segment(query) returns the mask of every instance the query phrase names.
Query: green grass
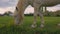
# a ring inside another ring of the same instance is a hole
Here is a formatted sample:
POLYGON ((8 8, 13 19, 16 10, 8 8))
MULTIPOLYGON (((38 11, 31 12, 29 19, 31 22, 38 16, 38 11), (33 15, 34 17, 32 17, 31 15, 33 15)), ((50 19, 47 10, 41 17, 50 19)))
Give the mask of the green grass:
POLYGON ((44 17, 45 21, 45 27, 43 28, 38 27, 40 26, 40 18, 38 16, 37 20, 37 24, 39 26, 35 28, 31 28, 31 24, 33 23, 33 17, 31 16, 25 16, 23 25, 19 26, 13 25, 14 23, 14 18, 12 17, 6 16, 2 17, 4 16, 1 17, 0 15, 0 34, 60 34, 60 26, 56 25, 60 23, 60 17, 44 17))

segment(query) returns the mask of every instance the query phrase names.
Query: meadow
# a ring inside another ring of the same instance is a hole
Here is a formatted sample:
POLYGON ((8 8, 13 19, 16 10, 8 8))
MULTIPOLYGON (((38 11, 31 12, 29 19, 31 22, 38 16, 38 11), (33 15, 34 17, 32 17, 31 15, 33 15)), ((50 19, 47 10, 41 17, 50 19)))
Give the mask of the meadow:
POLYGON ((45 21, 45 27, 43 28, 38 27, 40 26, 40 18, 38 16, 37 21, 37 27, 35 28, 31 28, 31 24, 33 23, 33 17, 31 16, 25 16, 24 19, 24 23, 20 26, 18 26, 14 25, 14 18, 10 16, 0 16, 0 34, 60 34, 60 26, 57 25, 60 23, 60 17, 44 17, 45 21))

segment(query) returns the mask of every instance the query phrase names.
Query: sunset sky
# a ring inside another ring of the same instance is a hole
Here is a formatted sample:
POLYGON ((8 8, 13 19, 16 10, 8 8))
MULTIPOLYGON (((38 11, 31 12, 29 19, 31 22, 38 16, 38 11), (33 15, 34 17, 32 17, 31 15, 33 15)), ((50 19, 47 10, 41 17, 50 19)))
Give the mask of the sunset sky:
MULTIPOLYGON (((0 13, 2 14, 7 11, 10 11, 14 12, 15 7, 18 1, 16 0, 0 0, 0 13)), ((47 7, 47 10, 52 11, 60 10, 60 5, 57 5, 53 7, 47 7)), ((33 13, 34 12, 34 8, 30 6, 28 6, 25 11, 25 13, 33 13)))

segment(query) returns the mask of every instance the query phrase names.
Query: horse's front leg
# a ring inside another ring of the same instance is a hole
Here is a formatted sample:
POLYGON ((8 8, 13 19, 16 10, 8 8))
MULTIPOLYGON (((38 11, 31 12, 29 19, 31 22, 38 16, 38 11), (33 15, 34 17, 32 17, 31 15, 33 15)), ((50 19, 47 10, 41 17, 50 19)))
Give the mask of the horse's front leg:
POLYGON ((36 25, 37 21, 37 17, 39 6, 38 4, 34 4, 34 21, 32 25, 33 28, 37 27, 37 23, 36 25))
POLYGON ((43 28, 44 26, 44 21, 45 23, 44 18, 42 8, 41 6, 38 12, 39 15, 41 20, 41 25, 39 26, 43 28))

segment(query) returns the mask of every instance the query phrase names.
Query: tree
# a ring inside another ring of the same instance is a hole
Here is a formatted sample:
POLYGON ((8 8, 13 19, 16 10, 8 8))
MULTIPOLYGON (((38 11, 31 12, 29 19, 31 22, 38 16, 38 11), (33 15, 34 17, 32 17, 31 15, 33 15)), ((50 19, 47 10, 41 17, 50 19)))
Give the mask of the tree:
POLYGON ((13 13, 10 11, 8 11, 3 14, 6 16, 12 16, 13 13))
POLYGON ((56 16, 60 16, 60 10, 58 10, 55 12, 56 16))

